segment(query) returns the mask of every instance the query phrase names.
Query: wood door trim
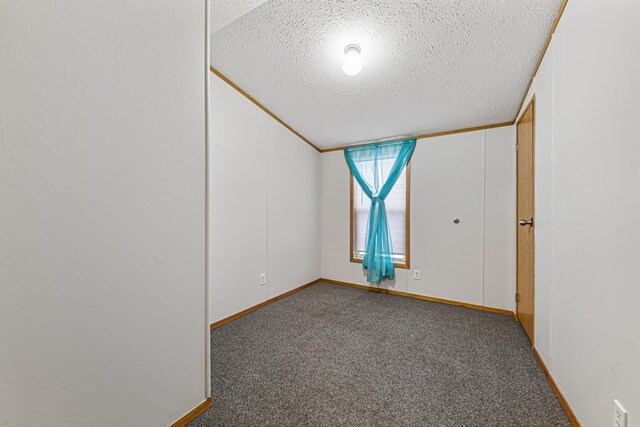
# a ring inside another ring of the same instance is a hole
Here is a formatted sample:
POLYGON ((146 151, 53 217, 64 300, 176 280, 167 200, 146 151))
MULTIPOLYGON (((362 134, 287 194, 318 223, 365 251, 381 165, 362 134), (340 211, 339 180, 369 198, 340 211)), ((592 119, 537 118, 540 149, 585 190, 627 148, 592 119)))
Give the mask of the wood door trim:
MULTIPOLYGON (((535 121, 535 94, 534 94, 529 102, 526 107, 522 110, 522 114, 519 118, 515 123, 516 127, 520 124, 523 119, 524 116, 529 108, 533 105, 534 109, 532 112, 535 121)), ((535 126, 534 128, 534 143, 535 141, 535 126)))
MULTIPOLYGON (((535 220, 535 131, 536 115, 535 104, 536 96, 534 94, 516 123, 516 143, 519 145, 518 127, 530 108, 532 109, 532 160, 532 170, 533 174, 532 181, 532 193, 534 198, 533 202, 532 211, 534 222, 533 227, 533 246, 534 250, 532 254, 533 260, 533 267, 532 309, 533 318, 531 328, 531 341, 534 345, 535 329, 535 243, 535 229, 536 225, 535 220)), ((519 189, 518 180, 518 162, 516 153, 516 216, 515 220, 516 234, 516 296, 519 292, 518 273, 518 227, 520 227, 518 223, 518 195, 519 189)), ((518 302, 516 301, 514 315, 517 321, 521 323, 518 313, 518 302)))

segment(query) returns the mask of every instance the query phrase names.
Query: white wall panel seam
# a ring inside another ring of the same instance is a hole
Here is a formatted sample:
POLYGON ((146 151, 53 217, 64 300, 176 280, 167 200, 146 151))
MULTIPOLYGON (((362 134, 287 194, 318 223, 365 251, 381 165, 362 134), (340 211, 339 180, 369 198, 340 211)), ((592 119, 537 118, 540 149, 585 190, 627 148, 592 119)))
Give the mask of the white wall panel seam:
MULTIPOLYGON (((267 300, 271 298, 270 287, 270 275, 269 268, 270 264, 269 243, 270 234, 269 219, 270 218, 269 211, 270 203, 269 168, 271 161, 271 151, 272 147, 271 138, 271 133, 269 123, 270 118, 263 122, 266 130, 266 144, 267 148, 266 171, 266 225, 267 223, 265 244, 266 262, 265 272, 266 276, 266 284, 265 284, 267 296, 267 300)), ((262 279, 260 277, 260 284, 262 279)))
POLYGON ((483 133, 482 154, 481 158, 482 164, 482 194, 481 225, 482 229, 481 236, 481 274, 482 298, 482 305, 485 305, 485 284, 486 276, 485 278, 486 247, 486 189, 487 181, 486 176, 487 172, 486 165, 486 149, 487 131, 484 129, 483 133))
MULTIPOLYGON (((204 288, 204 313, 205 331, 204 335, 205 343, 205 371, 204 373, 205 399, 211 397, 210 329, 209 296, 210 252, 210 187, 209 183, 210 173, 210 163, 209 158, 210 146, 210 74, 208 66, 205 66, 204 72, 205 84, 205 115, 204 119, 205 131, 205 154, 204 158, 205 164, 205 180, 204 184, 205 194, 205 208, 204 217, 205 231, 204 288)), ((205 12, 205 65, 210 64, 210 0, 204 0, 205 12)))

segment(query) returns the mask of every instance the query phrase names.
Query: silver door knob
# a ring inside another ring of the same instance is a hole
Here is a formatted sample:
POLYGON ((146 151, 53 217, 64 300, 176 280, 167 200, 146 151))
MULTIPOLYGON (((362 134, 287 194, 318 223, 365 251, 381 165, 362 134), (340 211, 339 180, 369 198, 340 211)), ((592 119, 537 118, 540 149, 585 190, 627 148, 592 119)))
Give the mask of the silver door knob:
POLYGON ((527 226, 525 225, 533 226, 533 218, 532 218, 529 220, 522 219, 518 221, 518 222, 520 226, 527 226))

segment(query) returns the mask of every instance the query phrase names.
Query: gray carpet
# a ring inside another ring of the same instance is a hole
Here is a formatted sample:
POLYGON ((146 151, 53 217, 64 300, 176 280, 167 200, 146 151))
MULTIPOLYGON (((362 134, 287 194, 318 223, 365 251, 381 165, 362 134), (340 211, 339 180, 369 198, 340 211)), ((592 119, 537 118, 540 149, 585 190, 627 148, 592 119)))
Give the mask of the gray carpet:
POLYGON ((212 331, 211 338, 213 407, 189 425, 193 427, 212 426, 571 426, 531 351, 531 345, 520 326, 508 316, 320 283, 212 331))

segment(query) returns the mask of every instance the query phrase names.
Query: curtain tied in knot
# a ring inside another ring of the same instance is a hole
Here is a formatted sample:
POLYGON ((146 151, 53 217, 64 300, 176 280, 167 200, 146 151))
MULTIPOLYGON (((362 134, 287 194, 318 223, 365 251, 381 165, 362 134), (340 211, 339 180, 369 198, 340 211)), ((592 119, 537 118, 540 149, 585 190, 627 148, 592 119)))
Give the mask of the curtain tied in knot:
POLYGON ((367 281, 371 283, 378 283, 385 278, 393 279, 395 275, 392 244, 384 201, 397 181, 410 159, 415 147, 416 139, 410 139, 349 148, 344 149, 345 159, 354 178, 365 194, 371 201, 362 266, 367 270, 367 281), (387 164, 393 161, 390 170, 387 164))

